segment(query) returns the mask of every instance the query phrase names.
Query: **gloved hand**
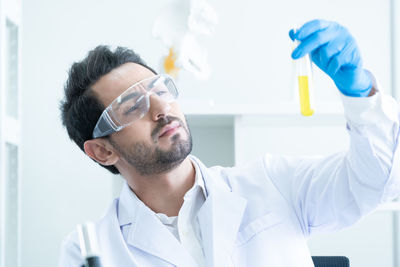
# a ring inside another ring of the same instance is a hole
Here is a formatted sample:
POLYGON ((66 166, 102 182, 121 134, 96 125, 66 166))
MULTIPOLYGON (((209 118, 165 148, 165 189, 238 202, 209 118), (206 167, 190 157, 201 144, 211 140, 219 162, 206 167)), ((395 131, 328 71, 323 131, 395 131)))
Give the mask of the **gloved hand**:
POLYGON ((372 87, 372 82, 371 78, 366 70, 362 68, 362 61, 359 49, 354 38, 347 29, 337 23, 323 20, 313 20, 305 24, 295 32, 290 30, 289 35, 292 40, 296 39, 301 42, 292 54, 292 58, 297 59, 302 57, 308 53, 310 53, 312 60, 317 66, 331 77, 340 91, 345 95, 349 96, 362 97, 368 96, 372 87))

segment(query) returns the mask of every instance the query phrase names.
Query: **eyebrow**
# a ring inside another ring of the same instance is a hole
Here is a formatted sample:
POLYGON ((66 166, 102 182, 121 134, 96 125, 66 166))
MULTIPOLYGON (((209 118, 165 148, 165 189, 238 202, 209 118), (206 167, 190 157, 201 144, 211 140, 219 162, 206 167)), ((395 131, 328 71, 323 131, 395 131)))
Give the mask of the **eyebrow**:
MULTIPOLYGON (((127 95, 122 98, 119 102, 120 105, 129 100, 136 97, 142 93, 137 92, 133 92, 133 93, 127 95)), ((155 84, 159 81, 161 77, 158 77, 158 78, 152 81, 147 87, 151 88, 155 86, 155 84)), ((138 84, 139 86, 141 82, 138 82, 138 84)))
POLYGON ((143 99, 144 96, 141 96, 137 101, 135 104, 135 105, 132 106, 126 111, 124 113, 125 116, 129 114, 131 112, 136 109, 136 104, 143 99))
POLYGON ((132 92, 134 93, 131 93, 123 97, 119 102, 119 104, 122 104, 127 101, 131 99, 136 97, 142 93, 136 92, 132 92))

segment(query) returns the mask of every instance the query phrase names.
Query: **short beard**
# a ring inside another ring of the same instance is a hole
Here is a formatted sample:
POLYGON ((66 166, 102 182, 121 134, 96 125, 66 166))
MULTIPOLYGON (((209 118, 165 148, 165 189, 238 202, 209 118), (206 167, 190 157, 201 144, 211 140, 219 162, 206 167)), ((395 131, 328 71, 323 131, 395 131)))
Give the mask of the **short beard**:
POLYGON ((127 149, 123 149, 120 147, 110 138, 110 142, 126 161, 135 168, 138 173, 143 176, 147 176, 164 173, 177 167, 192 151, 192 137, 189 128, 186 128, 182 120, 176 117, 168 116, 167 117, 160 119, 155 129, 153 130, 152 135, 154 143, 157 145, 158 141, 156 137, 161 129, 166 125, 172 121, 177 120, 186 132, 188 137, 187 140, 180 140, 181 134, 179 133, 172 136, 172 144, 170 150, 163 150, 157 147, 153 147, 143 142, 137 142, 127 149))

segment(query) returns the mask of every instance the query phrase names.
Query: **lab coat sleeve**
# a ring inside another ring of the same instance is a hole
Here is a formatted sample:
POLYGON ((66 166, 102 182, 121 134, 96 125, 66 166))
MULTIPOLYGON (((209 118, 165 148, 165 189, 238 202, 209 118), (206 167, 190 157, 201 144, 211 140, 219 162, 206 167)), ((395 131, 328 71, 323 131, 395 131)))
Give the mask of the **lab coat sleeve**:
POLYGON ((399 133, 399 117, 398 106, 394 99, 377 91, 373 96, 362 98, 342 96, 350 143, 348 150, 325 157, 291 157, 267 155, 265 159, 265 169, 268 177, 296 214, 299 223, 305 236, 320 232, 328 232, 337 230, 352 224, 362 217, 377 208, 379 204, 389 201, 400 195, 400 157, 398 137, 399 133))
POLYGON ((81 253, 80 248, 77 242, 77 233, 73 231, 63 242, 61 248, 60 256, 59 261, 59 267, 81 267, 84 263, 81 253))

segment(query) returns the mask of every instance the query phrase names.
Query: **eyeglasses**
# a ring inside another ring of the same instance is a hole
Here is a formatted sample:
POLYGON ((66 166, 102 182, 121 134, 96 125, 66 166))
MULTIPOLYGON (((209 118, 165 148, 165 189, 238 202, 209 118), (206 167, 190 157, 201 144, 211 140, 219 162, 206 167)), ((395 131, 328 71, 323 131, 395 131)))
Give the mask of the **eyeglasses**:
POLYGON ((150 105, 150 96, 153 94, 165 101, 169 103, 175 101, 178 96, 178 90, 172 78, 165 74, 161 74, 140 81, 131 86, 118 97, 105 109, 97 122, 93 132, 93 138, 97 138, 106 136, 110 134, 121 130, 136 120, 140 119, 148 112, 150 105))

